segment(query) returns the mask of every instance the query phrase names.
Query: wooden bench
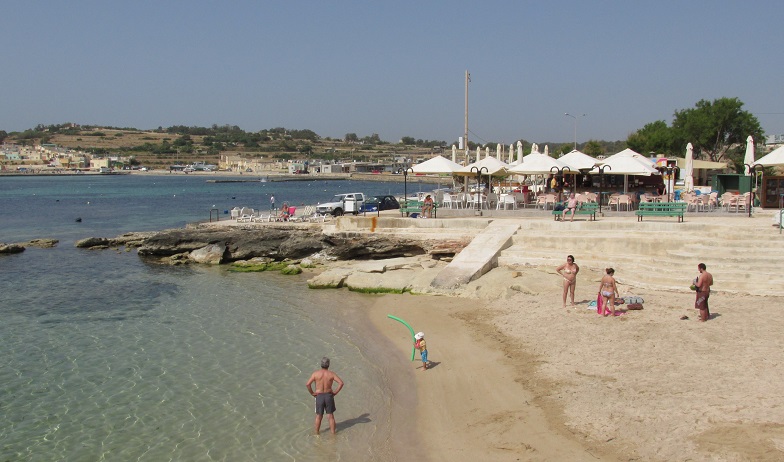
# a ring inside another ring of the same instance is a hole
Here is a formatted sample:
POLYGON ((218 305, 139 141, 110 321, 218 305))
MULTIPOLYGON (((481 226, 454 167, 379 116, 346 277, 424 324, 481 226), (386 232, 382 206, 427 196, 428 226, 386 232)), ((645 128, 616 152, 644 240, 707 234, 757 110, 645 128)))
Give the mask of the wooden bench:
POLYGON ((674 216, 678 218, 678 222, 683 222, 685 212, 686 212, 688 204, 685 202, 641 202, 638 209, 635 213, 639 221, 642 221, 644 216, 674 216))
MULTIPOLYGON (((419 217, 422 211, 423 201, 408 200, 401 203, 400 212, 401 210, 401 216, 408 216, 413 213, 417 213, 419 217)), ((433 205, 433 214, 434 219, 437 215, 438 204, 434 202, 433 205)))
MULTIPOLYGON (((596 213, 598 209, 598 204, 594 202, 584 202, 578 204, 578 208, 575 211, 575 215, 588 215, 590 220, 596 221, 596 213)), ((568 211, 565 210, 553 210, 552 213, 556 221, 568 211)), ((561 205, 566 205, 566 202, 561 205)))

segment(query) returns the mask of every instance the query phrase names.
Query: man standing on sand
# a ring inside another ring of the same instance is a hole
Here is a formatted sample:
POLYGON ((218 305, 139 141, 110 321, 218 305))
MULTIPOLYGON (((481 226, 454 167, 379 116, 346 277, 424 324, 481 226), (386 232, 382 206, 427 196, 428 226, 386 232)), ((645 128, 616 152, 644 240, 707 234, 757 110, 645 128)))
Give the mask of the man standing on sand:
POLYGON ((315 433, 319 435, 323 414, 326 412, 329 422, 330 429, 332 434, 336 434, 336 423, 334 417, 335 406, 334 397, 340 392, 344 385, 344 383, 337 374, 328 370, 330 365, 330 359, 324 356, 321 361, 321 369, 314 372, 310 377, 306 385, 310 394, 316 398, 315 403, 315 433), (333 382, 338 382, 338 390, 332 391, 333 382), (311 385, 315 382, 316 386, 315 393, 311 385))
POLYGON ((703 263, 699 263, 698 266, 699 273, 700 273, 695 282, 696 290, 696 295, 695 308, 700 309, 700 321, 704 322, 708 320, 710 316, 708 303, 708 299, 710 295, 710 288, 713 284, 713 278, 711 274, 706 271, 706 265, 703 263))

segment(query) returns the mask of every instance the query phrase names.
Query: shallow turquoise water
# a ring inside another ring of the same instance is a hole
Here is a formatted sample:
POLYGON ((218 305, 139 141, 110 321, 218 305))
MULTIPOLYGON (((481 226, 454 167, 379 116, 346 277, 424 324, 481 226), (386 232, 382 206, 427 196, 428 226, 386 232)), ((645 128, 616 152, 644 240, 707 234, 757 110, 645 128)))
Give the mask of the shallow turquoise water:
POLYGON ((353 320, 370 298, 341 291, 308 291, 302 276, 286 277, 276 274, 237 274, 210 267, 171 267, 145 263, 134 254, 120 250, 91 251, 73 248, 73 241, 87 236, 113 236, 125 231, 177 226, 202 217, 201 205, 222 194, 202 183, 166 184, 155 195, 160 178, 144 177, 122 187, 108 177, 74 184, 67 179, 33 178, 11 184, 0 178, 0 241, 14 242, 37 237, 53 237, 63 240, 55 249, 34 249, 0 258, 0 313, 4 321, 0 325, 0 460, 323 460, 373 460, 388 454, 390 395, 384 369, 378 366, 376 347, 353 320), (323 354, 332 357, 333 368, 349 385, 337 399, 338 437, 312 436, 313 402, 303 385, 323 354), (182 201, 167 205, 172 190, 179 188, 182 201), (82 223, 75 223, 72 216, 82 216, 82 223), (20 213, 26 207, 39 213, 20 213))

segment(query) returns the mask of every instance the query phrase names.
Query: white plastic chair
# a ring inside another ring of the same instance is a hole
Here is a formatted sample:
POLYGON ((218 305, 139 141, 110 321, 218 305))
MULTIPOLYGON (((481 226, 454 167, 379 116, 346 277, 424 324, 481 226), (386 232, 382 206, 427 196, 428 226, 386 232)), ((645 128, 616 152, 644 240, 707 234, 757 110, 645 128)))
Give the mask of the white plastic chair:
POLYGON ((504 208, 502 209, 506 210, 508 205, 514 210, 517 209, 517 202, 515 196, 512 194, 506 194, 501 196, 501 198, 498 202, 496 208, 497 209, 504 208))

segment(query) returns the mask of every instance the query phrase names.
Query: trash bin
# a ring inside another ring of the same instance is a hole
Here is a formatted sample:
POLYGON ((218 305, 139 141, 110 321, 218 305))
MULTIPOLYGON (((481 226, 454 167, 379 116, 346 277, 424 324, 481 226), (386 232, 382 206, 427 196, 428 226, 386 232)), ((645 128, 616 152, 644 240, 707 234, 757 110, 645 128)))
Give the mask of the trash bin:
POLYGON ((357 202, 355 198, 351 198, 347 197, 343 199, 343 207, 344 213, 350 213, 355 214, 357 213, 356 202, 357 202))

